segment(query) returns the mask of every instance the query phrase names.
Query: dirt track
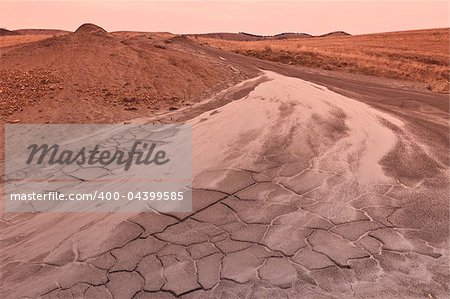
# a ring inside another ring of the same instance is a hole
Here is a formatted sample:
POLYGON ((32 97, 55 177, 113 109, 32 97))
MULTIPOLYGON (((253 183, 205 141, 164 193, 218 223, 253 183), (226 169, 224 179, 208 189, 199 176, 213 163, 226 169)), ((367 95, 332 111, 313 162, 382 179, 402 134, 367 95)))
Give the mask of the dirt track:
POLYGON ((448 173, 448 97, 416 88, 406 83, 303 69, 264 62, 210 49, 210 55, 218 55, 231 64, 270 70, 260 77, 224 94, 215 101, 170 115, 170 121, 187 120, 194 127, 194 200, 193 213, 162 215, 140 213, 122 222, 128 215, 61 215, 9 215, 1 224, 2 295, 6 298, 43 295, 47 297, 126 298, 169 298, 175 296, 190 298, 286 298, 344 298, 348 297, 369 298, 444 298, 448 292, 448 197, 449 182, 448 173))

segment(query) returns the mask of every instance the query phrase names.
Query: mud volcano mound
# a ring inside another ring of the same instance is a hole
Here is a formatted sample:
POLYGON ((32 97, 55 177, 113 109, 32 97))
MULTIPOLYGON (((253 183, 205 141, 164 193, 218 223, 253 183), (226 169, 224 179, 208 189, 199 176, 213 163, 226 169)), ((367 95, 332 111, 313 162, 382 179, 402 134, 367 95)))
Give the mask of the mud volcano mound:
POLYGON ((94 24, 88 23, 86 23, 82 25, 75 31, 75 34, 89 34, 102 35, 106 35, 107 33, 107 31, 100 27, 94 24))

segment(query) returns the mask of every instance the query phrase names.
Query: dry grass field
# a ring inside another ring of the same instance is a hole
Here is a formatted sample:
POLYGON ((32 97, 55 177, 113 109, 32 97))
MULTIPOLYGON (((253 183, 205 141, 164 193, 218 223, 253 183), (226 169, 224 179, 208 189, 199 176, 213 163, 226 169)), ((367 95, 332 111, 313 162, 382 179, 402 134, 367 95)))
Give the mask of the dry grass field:
POLYGON ((302 38, 298 39, 251 41, 233 41, 198 37, 200 42, 222 49, 246 55, 277 62, 340 71, 427 83, 432 90, 442 92, 449 92, 449 28, 439 29, 408 31, 352 36, 302 38))

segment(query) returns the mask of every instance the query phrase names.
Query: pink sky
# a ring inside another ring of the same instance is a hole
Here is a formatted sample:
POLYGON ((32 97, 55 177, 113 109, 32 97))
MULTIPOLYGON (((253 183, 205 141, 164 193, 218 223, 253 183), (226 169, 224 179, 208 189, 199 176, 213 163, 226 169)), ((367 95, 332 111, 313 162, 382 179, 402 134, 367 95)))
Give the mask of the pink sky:
POLYGON ((342 30, 354 34, 416 29, 449 27, 449 2, 445 1, 323 1, 195 1, 30 1, 8 1, 0 0, 0 26, 10 29, 29 28, 55 28, 74 31, 81 24, 87 22, 95 23, 109 31, 125 30, 146 31, 166 31, 174 33, 229 32, 238 32, 242 31, 260 34, 274 34, 282 32, 304 32, 312 34, 323 34, 331 31, 342 30))

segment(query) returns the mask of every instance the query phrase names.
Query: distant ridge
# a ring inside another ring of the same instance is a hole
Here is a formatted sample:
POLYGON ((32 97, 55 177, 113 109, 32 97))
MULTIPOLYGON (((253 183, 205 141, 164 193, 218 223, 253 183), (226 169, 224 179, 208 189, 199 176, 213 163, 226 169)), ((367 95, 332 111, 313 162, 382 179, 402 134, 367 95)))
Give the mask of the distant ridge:
POLYGON ((346 32, 342 31, 336 31, 328 33, 318 36, 321 37, 332 37, 345 36, 349 36, 350 34, 346 32))
POLYGON ((299 33, 285 32, 287 33, 282 33, 274 35, 274 39, 280 39, 297 38, 303 38, 313 37, 312 35, 305 33, 299 33))
POLYGON ((6 28, 0 28, 0 36, 14 35, 18 35, 21 33, 19 33, 5 29, 6 28))
POLYGON ((69 33, 71 32, 63 30, 55 29, 18 29, 13 31, 14 32, 18 34, 27 35, 60 35, 69 33))
POLYGON ((323 35, 315 36, 305 33, 286 32, 273 35, 259 35, 245 32, 233 33, 225 33, 227 32, 219 33, 193 34, 188 35, 195 38, 198 37, 202 37, 220 39, 226 40, 241 41, 247 41, 270 40, 295 39, 302 38, 327 37, 344 36, 351 35, 343 31, 335 31, 323 35))
POLYGON ((288 32, 281 33, 274 35, 266 35, 268 36, 261 35, 257 35, 249 33, 244 32, 240 32, 239 34, 256 38, 256 39, 273 40, 283 39, 294 38, 307 38, 312 37, 312 35, 304 33, 300 33, 288 32))

